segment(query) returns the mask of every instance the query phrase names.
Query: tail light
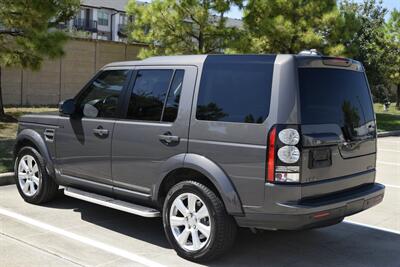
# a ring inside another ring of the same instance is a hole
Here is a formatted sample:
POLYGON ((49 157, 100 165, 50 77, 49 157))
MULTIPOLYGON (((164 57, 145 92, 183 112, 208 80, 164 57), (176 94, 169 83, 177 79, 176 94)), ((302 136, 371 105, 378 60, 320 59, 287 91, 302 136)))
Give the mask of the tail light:
POLYGON ((267 181, 270 182, 274 182, 275 180, 275 151, 276 133, 276 129, 274 126, 269 133, 268 144, 268 151, 267 170, 267 181))
POLYGON ((268 137, 267 166, 267 182, 272 183, 300 183, 300 164, 301 160, 300 145, 300 134, 297 125, 275 125, 270 131, 268 137))

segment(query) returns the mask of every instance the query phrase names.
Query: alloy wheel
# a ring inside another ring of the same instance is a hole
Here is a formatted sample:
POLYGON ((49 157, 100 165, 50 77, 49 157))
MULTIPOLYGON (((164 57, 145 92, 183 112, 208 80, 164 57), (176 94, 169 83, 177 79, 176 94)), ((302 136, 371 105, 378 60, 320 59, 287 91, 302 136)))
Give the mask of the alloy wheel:
POLYGON ((23 192, 26 196, 33 196, 38 191, 40 183, 40 172, 39 167, 34 157, 30 155, 26 155, 21 158, 21 159, 18 166, 18 180, 21 188, 23 192))
POLYGON ((198 251, 205 247, 210 238, 212 227, 210 216, 210 213, 207 207, 200 197, 192 193, 183 193, 174 200, 171 206, 169 217, 170 226, 174 237, 181 248, 191 252, 198 251))

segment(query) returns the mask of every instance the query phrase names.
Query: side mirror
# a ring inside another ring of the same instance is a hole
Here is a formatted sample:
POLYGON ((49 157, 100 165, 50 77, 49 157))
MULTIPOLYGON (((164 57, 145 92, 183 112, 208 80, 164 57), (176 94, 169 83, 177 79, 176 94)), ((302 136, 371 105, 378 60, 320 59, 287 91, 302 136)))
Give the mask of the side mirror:
POLYGON ((69 115, 73 115, 71 114, 75 113, 76 107, 74 99, 69 99, 64 101, 63 101, 59 103, 59 112, 62 114, 69 115))

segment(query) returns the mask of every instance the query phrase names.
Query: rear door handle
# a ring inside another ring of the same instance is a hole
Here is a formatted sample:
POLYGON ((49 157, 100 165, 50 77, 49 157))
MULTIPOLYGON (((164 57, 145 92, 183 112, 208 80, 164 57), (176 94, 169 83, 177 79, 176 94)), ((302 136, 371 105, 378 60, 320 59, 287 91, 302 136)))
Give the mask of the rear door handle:
POLYGON ((163 143, 167 145, 170 145, 179 143, 180 139, 179 136, 174 136, 170 133, 172 132, 166 132, 166 133, 159 135, 159 140, 163 143))
POLYGON ((107 137, 109 133, 109 130, 105 129, 101 126, 96 127, 98 128, 93 129, 93 133, 98 136, 101 137, 107 137))

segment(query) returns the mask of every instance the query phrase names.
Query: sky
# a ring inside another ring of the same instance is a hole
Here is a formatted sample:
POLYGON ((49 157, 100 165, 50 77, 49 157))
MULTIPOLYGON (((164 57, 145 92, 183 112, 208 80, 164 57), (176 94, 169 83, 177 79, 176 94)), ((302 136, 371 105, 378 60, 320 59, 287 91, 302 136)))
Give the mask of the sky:
MULTIPOLYGON (((395 8, 399 10, 400 10, 400 0, 383 0, 383 6, 387 8, 388 10, 392 10, 395 8)), ((233 7, 229 13, 227 15, 228 17, 240 19, 242 18, 242 11, 240 11, 237 7, 233 7)), ((363 0, 356 0, 356 2, 363 2, 363 0)))

